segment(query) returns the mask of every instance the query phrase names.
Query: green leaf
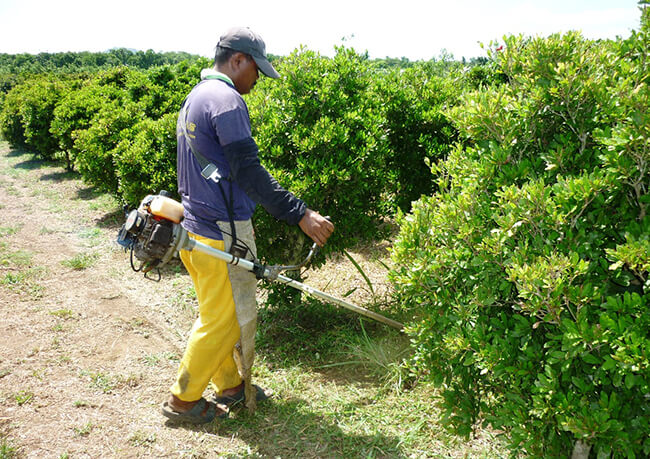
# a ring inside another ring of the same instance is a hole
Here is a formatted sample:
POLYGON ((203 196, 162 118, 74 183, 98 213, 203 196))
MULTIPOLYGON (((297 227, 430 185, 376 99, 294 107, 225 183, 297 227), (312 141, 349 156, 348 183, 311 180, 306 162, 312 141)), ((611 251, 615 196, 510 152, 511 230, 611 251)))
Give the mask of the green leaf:
POLYGON ((581 357, 583 361, 589 364, 595 365, 599 365, 601 363, 601 359, 597 357, 592 354, 583 354, 581 357))
POLYGON ((610 356, 606 356, 604 359, 604 364, 603 362, 602 368, 606 371, 616 367, 616 361, 613 360, 610 356))
POLYGON ((573 376, 572 378, 571 376, 571 380, 575 386, 582 390, 584 392, 588 392, 588 387, 586 383, 581 379, 577 377, 573 376))
POLYGON ((470 366, 474 363, 476 358, 474 353, 469 352, 463 360, 463 365, 466 366, 470 366))

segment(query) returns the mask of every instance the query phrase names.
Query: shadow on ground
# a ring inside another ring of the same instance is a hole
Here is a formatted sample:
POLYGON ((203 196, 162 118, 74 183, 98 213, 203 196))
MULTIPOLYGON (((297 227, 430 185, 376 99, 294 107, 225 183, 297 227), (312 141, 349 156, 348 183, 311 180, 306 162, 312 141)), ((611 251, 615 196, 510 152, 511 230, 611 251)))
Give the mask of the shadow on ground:
MULTIPOLYGON (((210 432, 223 437, 237 438, 249 445, 251 454, 265 457, 293 457, 310 458, 333 457, 392 457, 397 458, 406 457, 400 449, 401 440, 397 437, 376 433, 368 435, 358 432, 345 432, 324 417, 309 410, 309 402, 299 398, 280 400, 271 398, 259 406, 257 412, 251 415, 244 407, 232 409, 230 418, 226 420, 218 420, 206 426, 180 425, 167 425, 171 428, 187 429, 199 432, 210 432)), ((363 423, 360 419, 359 425, 362 429, 363 423)), ((348 405, 347 410, 355 408, 348 405)))
POLYGON ((76 172, 72 171, 60 171, 54 172, 42 175, 39 180, 44 181, 59 182, 57 181, 72 180, 79 179, 80 175, 76 172))
POLYGON ((124 212, 121 210, 114 210, 116 211, 109 212, 94 220, 98 227, 108 229, 114 229, 117 237, 117 233, 122 225, 124 224, 126 218, 124 212))
POLYGON ((34 152, 17 147, 9 147, 12 149, 5 155, 9 158, 15 158, 28 157, 23 161, 15 164, 13 167, 18 169, 29 170, 34 170, 45 167, 62 167, 64 170, 60 172, 55 172, 43 175, 40 180, 52 181, 63 180, 68 180, 80 177, 77 173, 65 170, 60 161, 48 159, 44 159, 34 152))
POLYGON ((23 149, 19 147, 10 147, 10 151, 8 152, 6 156, 9 157, 18 157, 26 155, 33 155, 35 154, 27 150, 23 149))
POLYGON ((50 167, 59 165, 56 161, 46 160, 40 157, 36 153, 20 148, 11 148, 11 149, 6 156, 10 158, 20 158, 25 157, 24 161, 15 164, 13 167, 18 169, 31 170, 37 169, 43 167, 50 167))
POLYGON ((99 191, 95 186, 89 186, 84 188, 80 188, 77 192, 77 198, 81 200, 92 200, 97 198, 105 194, 103 191, 99 191))

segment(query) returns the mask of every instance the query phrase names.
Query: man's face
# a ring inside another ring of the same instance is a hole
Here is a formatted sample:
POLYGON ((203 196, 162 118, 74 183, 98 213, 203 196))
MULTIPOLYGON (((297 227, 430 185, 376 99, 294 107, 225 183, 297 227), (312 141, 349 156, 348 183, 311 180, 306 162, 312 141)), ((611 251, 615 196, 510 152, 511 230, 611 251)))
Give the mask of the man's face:
POLYGON ((259 73, 258 68, 253 58, 240 53, 236 66, 237 71, 233 82, 238 92, 243 95, 247 94, 251 91, 259 77, 259 73))

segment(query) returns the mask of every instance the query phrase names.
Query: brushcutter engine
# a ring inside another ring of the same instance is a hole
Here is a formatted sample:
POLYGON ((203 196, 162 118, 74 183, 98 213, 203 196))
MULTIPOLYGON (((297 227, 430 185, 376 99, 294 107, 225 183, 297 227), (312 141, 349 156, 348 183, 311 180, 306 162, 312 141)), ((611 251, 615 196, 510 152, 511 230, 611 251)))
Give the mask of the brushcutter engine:
POLYGON ((172 259, 178 252, 187 238, 187 233, 179 223, 182 216, 182 205, 170 198, 166 192, 162 192, 158 195, 150 195, 144 198, 139 207, 128 212, 125 222, 118 234, 117 242, 127 251, 131 251, 131 268, 137 272, 142 271, 145 275, 153 269, 162 267, 172 259), (137 267, 135 259, 140 262, 137 267))

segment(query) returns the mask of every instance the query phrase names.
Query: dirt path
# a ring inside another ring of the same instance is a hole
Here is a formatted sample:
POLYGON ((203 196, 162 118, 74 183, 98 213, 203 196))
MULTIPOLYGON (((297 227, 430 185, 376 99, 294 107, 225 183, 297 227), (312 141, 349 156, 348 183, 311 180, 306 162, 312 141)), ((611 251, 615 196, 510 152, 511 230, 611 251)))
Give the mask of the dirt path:
MULTIPOLYGON (((191 320, 191 311, 180 311, 174 315, 166 305, 189 287, 186 276, 159 283, 147 282, 131 271, 124 253, 111 243, 121 218, 114 202, 104 196, 98 195, 58 167, 49 167, 31 160, 30 155, 10 151, 2 143, 0 187, 0 306, 3 316, 0 335, 0 428, 22 457, 176 456, 188 445, 203 442, 202 435, 220 443, 229 441, 203 430, 162 429, 157 403, 164 398, 183 346, 183 335, 169 330, 187 330, 191 320)), ((232 450, 232 444, 217 445, 221 451, 232 450)))

